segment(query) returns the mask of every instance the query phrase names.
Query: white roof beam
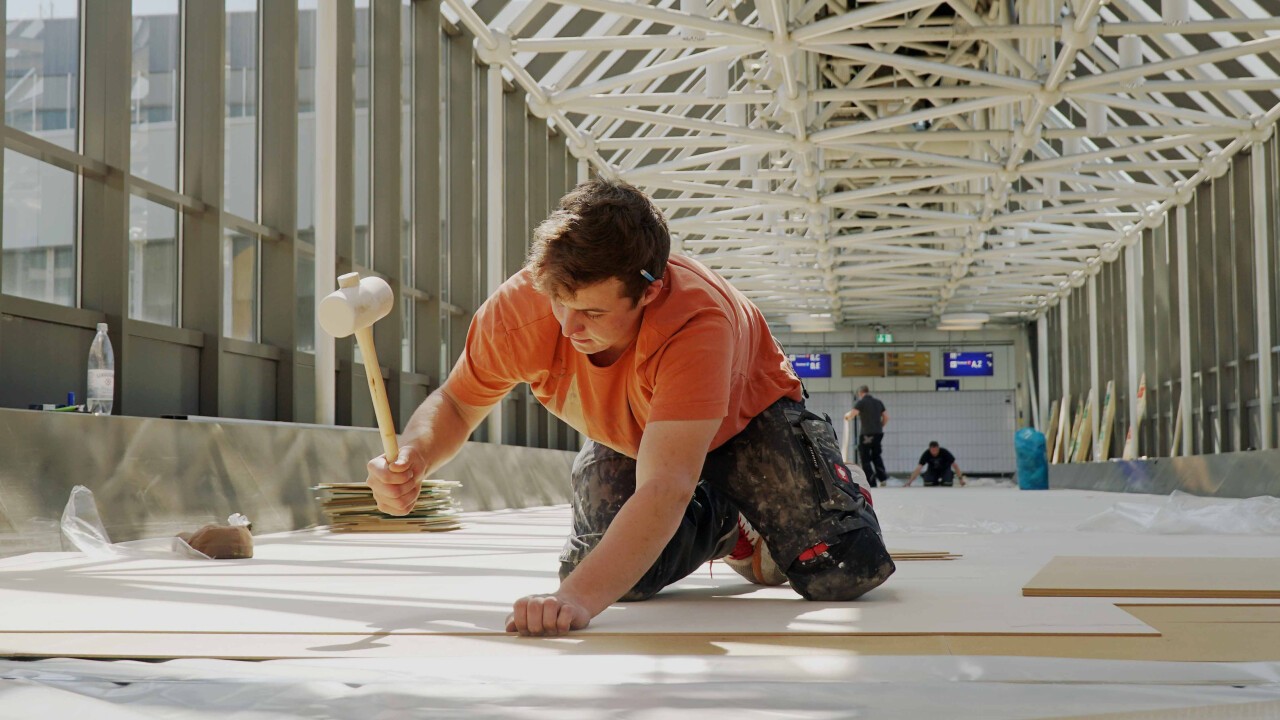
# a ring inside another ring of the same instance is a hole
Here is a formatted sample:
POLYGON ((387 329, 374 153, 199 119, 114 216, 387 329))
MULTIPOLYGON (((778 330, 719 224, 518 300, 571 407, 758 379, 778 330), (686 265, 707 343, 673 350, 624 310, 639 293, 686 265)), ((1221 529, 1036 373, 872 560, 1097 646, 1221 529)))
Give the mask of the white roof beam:
POLYGON ((1126 109, 1134 112, 1147 113, 1154 116, 1175 118, 1215 128, 1227 128, 1235 130, 1252 130, 1252 120, 1213 114, 1169 104, 1164 104, 1113 95, 1093 94, 1074 95, 1074 99, 1099 103, 1112 107, 1126 109))
POLYGON ((1238 46, 1215 49, 1153 63, 1067 80, 1062 86, 1063 92, 1076 93, 1104 85, 1122 83, 1149 76, 1197 66, 1214 64, 1244 56, 1280 50, 1280 37, 1268 37, 1242 43, 1238 46))
POLYGON ((551 94, 550 98, 552 103, 559 106, 570 105, 576 100, 640 82, 698 69, 714 61, 735 59, 751 49, 746 46, 731 46, 728 47, 688 54, 673 60, 658 63, 644 68, 551 94))
POLYGON ((850 202, 888 195, 900 194, 913 190, 965 182, 985 177, 986 173, 969 172, 969 173, 942 174, 910 181, 896 182, 848 191, 833 193, 823 196, 820 201, 823 205, 842 206, 850 202))
POLYGON ((986 71, 950 65, 934 61, 887 53, 844 45, 813 45, 806 48, 812 51, 847 58, 866 63, 874 63, 882 66, 908 68, 921 73, 957 79, 980 85, 987 85, 1023 91, 1029 93, 1038 91, 1041 85, 1034 81, 1002 75, 986 71))
POLYGON ((728 35, 762 43, 771 41, 771 34, 765 31, 730 22, 692 15, 674 10, 658 8, 641 2, 621 2, 614 0, 550 0, 557 3, 574 6, 593 11, 648 20, 664 25, 687 28, 728 35))
POLYGON ((688 38, 676 34, 654 35, 614 35, 579 37, 538 37, 514 39, 512 43, 515 52, 552 53, 653 50, 675 49, 679 50, 714 49, 735 46, 758 46, 760 42, 736 36, 717 33, 697 38, 688 38))

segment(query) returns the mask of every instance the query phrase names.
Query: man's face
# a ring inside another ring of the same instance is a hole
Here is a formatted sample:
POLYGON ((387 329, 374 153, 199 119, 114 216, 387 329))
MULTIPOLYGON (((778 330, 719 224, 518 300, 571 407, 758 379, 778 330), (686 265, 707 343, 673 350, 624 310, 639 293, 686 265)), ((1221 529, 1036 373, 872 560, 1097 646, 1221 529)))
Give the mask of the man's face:
POLYGON ((930 455, 935 457, 939 455, 940 450, 940 446, 930 446, 929 451, 930 455))
POLYGON ((575 350, 589 356, 604 353, 603 360, 611 363, 632 343, 637 335, 645 306, 655 299, 662 284, 661 280, 651 283, 637 303, 624 296, 622 282, 616 278, 611 278, 580 289, 571 297, 553 298, 551 302, 554 315, 560 324, 562 335, 570 340, 575 350))

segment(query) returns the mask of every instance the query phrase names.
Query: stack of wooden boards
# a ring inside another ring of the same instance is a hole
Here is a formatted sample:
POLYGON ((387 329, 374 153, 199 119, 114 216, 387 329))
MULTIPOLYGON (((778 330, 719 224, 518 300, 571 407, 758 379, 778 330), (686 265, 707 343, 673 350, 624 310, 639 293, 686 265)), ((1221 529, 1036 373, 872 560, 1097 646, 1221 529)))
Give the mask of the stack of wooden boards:
POLYGON ((422 488, 417 502, 409 513, 399 517, 386 514, 378 510, 371 488, 365 483, 331 483, 318 485, 312 488, 320 493, 321 509, 332 532, 437 532, 455 530, 460 527, 458 516, 459 506, 451 496, 451 489, 461 484, 455 481, 426 479, 422 483, 422 488))
MULTIPOLYGON (((1071 413, 1071 395, 1064 396, 1061 401, 1054 400, 1049 410, 1045 449, 1050 463, 1102 462, 1111 459, 1111 438, 1117 411, 1117 398, 1114 381, 1109 381, 1106 385, 1101 414, 1095 427, 1095 416, 1098 411, 1096 389, 1091 388, 1087 395, 1080 397, 1074 417, 1071 413)), ((1130 460, 1139 457, 1138 440, 1140 428, 1146 412, 1146 379, 1144 373, 1140 378, 1130 425, 1120 455, 1122 459, 1130 460)), ((1176 454, 1178 437, 1181 433, 1182 409, 1180 402, 1175 424, 1175 438, 1171 454, 1176 454)))

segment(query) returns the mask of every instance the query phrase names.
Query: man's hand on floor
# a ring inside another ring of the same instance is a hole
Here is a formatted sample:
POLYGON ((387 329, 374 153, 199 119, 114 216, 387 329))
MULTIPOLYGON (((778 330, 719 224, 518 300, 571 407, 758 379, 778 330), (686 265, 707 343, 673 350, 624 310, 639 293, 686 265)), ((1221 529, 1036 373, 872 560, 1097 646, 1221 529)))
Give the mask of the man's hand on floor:
POLYGON ((572 630, 586 629, 592 617, 587 609, 571 598, 557 594, 529 595, 514 602, 513 613, 507 617, 506 632, 516 632, 523 636, 555 636, 568 634, 572 630))

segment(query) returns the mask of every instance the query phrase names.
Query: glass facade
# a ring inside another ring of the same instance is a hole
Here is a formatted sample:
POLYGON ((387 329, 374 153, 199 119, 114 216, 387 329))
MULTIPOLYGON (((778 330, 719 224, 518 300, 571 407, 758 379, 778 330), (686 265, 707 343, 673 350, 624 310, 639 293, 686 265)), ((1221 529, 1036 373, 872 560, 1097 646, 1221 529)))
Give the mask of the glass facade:
MULTIPOLYGON (((80 82, 80 28, 79 3, 66 1, 14 0, 6 3, 5 125, 71 151, 78 148, 80 82)), ((3 275, 0 292, 72 307, 77 303, 77 189, 74 173, 6 149, 4 174, 3 275)))
POLYGON ((259 138, 258 115, 259 75, 259 14, 256 1, 235 0, 227 3, 225 46, 225 97, 223 206, 225 211, 255 221, 258 210, 258 150, 259 138))
POLYGON ((8 0, 6 4, 5 113, 7 125, 68 149, 76 150, 79 121, 80 73, 80 4, 71 0, 8 0))
POLYGON ((3 275, 0 290, 4 293, 65 306, 76 305, 77 185, 74 173, 11 150, 5 149, 4 157, 3 275))
POLYGON ((176 325, 178 320, 178 212, 172 208, 134 196, 130 198, 128 270, 129 284, 129 318, 165 325, 176 325))
POLYGON ((252 342, 257 340, 259 324, 258 298, 260 250, 258 237, 227 229, 223 244, 223 334, 228 337, 252 342))
POLYGON ((130 169, 133 174, 172 190, 177 190, 180 82, 180 4, 178 0, 154 0, 144 3, 135 3, 132 26, 132 63, 130 83, 130 169))
MULTIPOLYGON (((367 268, 372 266, 372 240, 370 230, 371 171, 370 138, 371 68, 371 52, 372 26, 368 0, 357 0, 355 11, 355 58, 353 78, 354 106, 354 212, 353 261, 357 267, 367 268)), ((338 254, 344 254, 340 246, 338 254)))

